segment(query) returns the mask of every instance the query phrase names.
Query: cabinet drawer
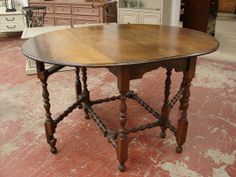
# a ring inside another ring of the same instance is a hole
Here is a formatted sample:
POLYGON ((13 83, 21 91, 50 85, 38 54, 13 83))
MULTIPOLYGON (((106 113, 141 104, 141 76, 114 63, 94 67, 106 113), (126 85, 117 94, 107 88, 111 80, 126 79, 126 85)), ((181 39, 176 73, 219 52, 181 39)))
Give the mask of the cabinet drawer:
POLYGON ((72 14, 80 15, 93 16, 99 16, 99 12, 100 12, 99 8, 96 9, 91 7, 92 6, 73 6, 72 9, 72 14))
POLYGON ((0 16, 0 22, 4 24, 12 23, 13 21, 13 23, 16 22, 22 22, 24 18, 22 15, 3 15, 5 16, 0 16))
POLYGON ((71 17, 67 17, 61 16, 63 17, 57 16, 55 16, 55 25, 71 25, 71 17))
POLYGON ((12 32, 19 31, 23 31, 24 27, 24 25, 23 21, 21 22, 15 23, 1 24, 0 27, 0 32, 12 32))
POLYGON ((54 12, 53 5, 49 4, 37 4, 31 3, 33 4, 30 3, 31 6, 42 6, 46 7, 46 13, 48 14, 49 13, 53 13, 54 12))
POLYGON ((54 5, 54 12, 58 14, 71 14, 71 6, 69 5, 54 5))
POLYGON ((100 19, 98 18, 84 17, 79 18, 81 17, 79 17, 75 17, 77 18, 72 18, 72 23, 73 25, 82 24, 90 24, 99 23, 100 21, 100 19))
POLYGON ((54 24, 54 16, 46 16, 44 19, 44 26, 53 26, 54 24))
POLYGON ((119 23, 124 24, 138 24, 139 22, 138 23, 139 19, 139 12, 137 11, 129 11, 123 10, 120 12, 120 16, 119 23))
POLYGON ((139 23, 144 24, 161 24, 161 15, 159 13, 145 12, 140 12, 139 17, 139 23))

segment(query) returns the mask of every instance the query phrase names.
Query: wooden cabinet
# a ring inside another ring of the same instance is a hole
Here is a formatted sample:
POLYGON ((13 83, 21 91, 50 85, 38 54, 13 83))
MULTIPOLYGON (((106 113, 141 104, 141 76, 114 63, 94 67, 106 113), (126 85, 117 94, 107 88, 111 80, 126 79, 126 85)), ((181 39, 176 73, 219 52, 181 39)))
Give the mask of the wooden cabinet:
POLYGON ((219 11, 221 12, 225 12, 232 13, 234 12, 235 14, 236 8, 236 0, 219 0, 219 11))
MULTIPOLYGON (((64 25, 70 25, 70 26, 78 24, 93 23, 104 23, 106 18, 105 14, 105 10, 101 7, 96 8, 96 9, 92 7, 92 1, 80 0, 66 0, 68 1, 58 0, 47 1, 41 0, 29 0, 29 5, 36 6, 46 6, 47 8, 47 13, 45 17, 45 26, 64 25)), ((113 2, 108 4, 108 11, 114 12, 118 11, 116 9, 116 2, 113 2)), ((116 12, 113 17, 108 19, 108 22, 116 22, 116 12)), ((101 2, 105 4, 105 0, 101 0, 101 2)))
POLYGON ((0 32, 18 32, 23 31, 23 30, 25 27, 25 20, 23 15, 21 11, 11 12, 5 12, 5 8, 0 8, 0 32))
POLYGON ((218 6, 218 0, 185 0, 184 14, 183 21, 183 27, 189 28, 201 31, 206 32, 209 34, 214 35, 215 33, 215 29, 216 21, 218 6))
POLYGON ((55 24, 56 26, 65 25, 71 25, 71 17, 69 16, 62 16, 56 15, 55 18, 55 24))

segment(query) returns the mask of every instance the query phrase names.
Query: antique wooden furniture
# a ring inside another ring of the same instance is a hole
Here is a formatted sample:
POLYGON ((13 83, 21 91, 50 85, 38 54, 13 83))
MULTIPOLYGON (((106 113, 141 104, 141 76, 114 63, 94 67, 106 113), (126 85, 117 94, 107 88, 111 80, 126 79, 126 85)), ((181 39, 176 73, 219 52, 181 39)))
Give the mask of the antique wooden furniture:
MULTIPOLYGON (((105 12, 103 6, 99 6, 98 8, 93 8, 92 5, 92 0, 88 1, 84 0, 66 0, 68 1, 60 0, 45 1, 43 0, 29 0, 29 5, 44 6, 48 7, 47 8, 47 14, 45 18, 45 26, 64 25, 69 25, 71 26, 79 24, 92 23, 101 23, 105 22, 106 16, 105 17, 105 12)), ((116 3, 114 2, 108 4, 109 12, 113 13, 114 17, 115 18, 110 18, 110 22, 116 22, 116 3)), ((105 4, 105 0, 100 0, 98 1, 105 4)))
POLYGON ((218 7, 218 0, 185 0, 184 5, 183 28, 184 27, 194 29, 205 32, 214 36, 215 34, 216 19, 217 15, 218 7))
MULTIPOLYGON (((41 34, 58 30, 66 29, 71 28, 69 25, 64 25, 66 26, 52 26, 42 27, 26 28, 24 29, 22 34, 21 39, 23 39, 23 40, 31 38, 41 34)), ((26 74, 28 75, 35 74, 37 72, 36 69, 36 64, 34 60, 28 59, 27 58, 26 65, 26 74)), ((47 68, 51 66, 52 65, 47 64, 46 67, 47 68)))
POLYGON ((23 15, 21 11, 9 12, 5 12, 5 7, 0 7, 0 32, 18 32, 23 31, 23 30, 25 27, 25 20, 23 15))
POLYGON ((127 24, 121 25, 111 24, 102 26, 92 26, 78 29, 74 28, 47 33, 30 39, 23 45, 22 51, 24 55, 36 61, 38 78, 42 81, 44 106, 46 113, 46 117, 45 126, 47 141, 51 148, 51 153, 57 153, 56 144, 56 139, 54 135, 57 125, 77 107, 83 108, 86 119, 90 118, 94 119, 104 135, 116 150, 118 159, 120 164, 118 168, 122 171, 125 169, 125 163, 128 157, 128 134, 159 126, 161 127, 161 137, 164 138, 166 129, 170 129, 174 133, 178 145, 176 151, 180 153, 186 138, 188 124, 187 115, 187 109, 189 104, 191 80, 194 76, 197 56, 209 53, 215 51, 218 47, 218 42, 212 37, 204 33, 192 30, 173 27, 153 25, 135 25, 127 24), (49 76, 65 66, 74 66, 76 69, 76 84, 77 100, 71 106, 55 119, 52 118, 50 110, 49 93, 47 87, 47 80, 49 76), (129 90, 129 86, 130 80, 140 78, 145 73, 160 67, 167 68, 166 76, 164 97, 164 103, 160 114, 152 108, 133 92, 129 90), (90 100, 90 95, 87 86, 87 67, 96 68, 102 67, 106 68, 117 77, 118 88, 120 95, 98 100, 90 100), (119 131, 109 129, 93 109, 94 105, 115 100, 120 99, 120 117, 120 127, 119 131), (127 118, 126 113, 127 109, 126 100, 128 98, 136 101, 154 116, 154 122, 131 128, 126 127, 127 118), (171 76, 173 69, 177 72, 183 72, 183 80, 178 91, 172 99, 169 98, 171 81, 171 76), (182 112, 176 129, 171 123, 169 116, 171 109, 179 99, 182 112), (45 63, 50 63, 56 65, 48 69, 45 69, 45 63), (83 86, 81 89, 80 71, 81 69, 83 86))

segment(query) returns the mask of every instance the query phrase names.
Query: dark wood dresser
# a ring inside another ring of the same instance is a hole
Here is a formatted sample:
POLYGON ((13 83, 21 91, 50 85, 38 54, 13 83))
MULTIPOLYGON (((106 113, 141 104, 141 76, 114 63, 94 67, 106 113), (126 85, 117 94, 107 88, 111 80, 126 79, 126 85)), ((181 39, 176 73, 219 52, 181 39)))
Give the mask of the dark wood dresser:
POLYGON ((217 15, 218 5, 218 0, 185 0, 184 3, 184 8, 183 23, 183 27, 194 29, 205 32, 214 36, 215 32, 216 19, 217 15))
POLYGON ((47 13, 45 19, 45 26, 64 25, 69 25, 71 26, 79 24, 92 23, 102 23, 106 22, 106 14, 104 6, 108 7, 109 14, 109 18, 108 22, 116 22, 116 5, 115 1, 114 3, 105 4, 105 1, 102 0, 98 1, 102 3, 98 3, 94 5, 100 5, 100 7, 96 8, 92 8, 92 1, 84 0, 53 0, 49 1, 41 0, 29 0, 29 5, 32 6, 46 6, 47 8, 47 13))

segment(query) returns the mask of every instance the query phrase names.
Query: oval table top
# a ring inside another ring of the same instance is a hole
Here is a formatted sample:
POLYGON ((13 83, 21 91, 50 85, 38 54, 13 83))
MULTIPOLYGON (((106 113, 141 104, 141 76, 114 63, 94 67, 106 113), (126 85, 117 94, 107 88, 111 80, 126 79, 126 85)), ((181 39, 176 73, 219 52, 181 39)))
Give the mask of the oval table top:
POLYGON ((179 58, 183 58, 202 55, 215 51, 219 45, 218 41, 214 38, 202 32, 183 28, 165 26, 151 25, 111 24, 94 26, 78 28, 74 28, 46 33, 32 38, 26 41, 23 45, 22 50, 23 54, 31 59, 48 63, 69 66, 103 67, 126 65, 138 64, 154 62, 179 58))

